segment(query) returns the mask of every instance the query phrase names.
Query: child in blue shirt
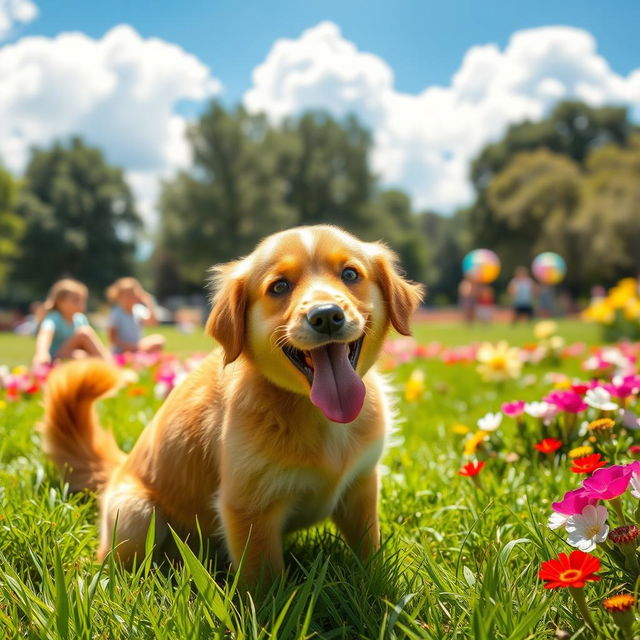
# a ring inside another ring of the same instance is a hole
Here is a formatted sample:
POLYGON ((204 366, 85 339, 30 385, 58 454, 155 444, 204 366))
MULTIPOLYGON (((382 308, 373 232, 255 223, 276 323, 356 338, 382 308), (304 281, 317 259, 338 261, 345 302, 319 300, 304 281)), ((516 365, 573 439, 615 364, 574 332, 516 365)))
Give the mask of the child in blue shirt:
POLYGON ((114 353, 142 351, 148 353, 154 353, 162 350, 164 345, 164 336, 157 334, 142 337, 142 326, 147 325, 156 325, 157 321, 153 300, 134 277, 127 277, 118 279, 107 291, 107 298, 114 303, 109 319, 108 335, 114 353))
POLYGON ((51 288, 42 310, 44 317, 39 326, 36 341, 36 352, 33 359, 34 364, 47 364, 56 359, 74 359, 90 356, 110 359, 109 353, 96 333, 90 326, 85 314, 87 295, 87 287, 77 280, 65 278, 56 282, 51 288))

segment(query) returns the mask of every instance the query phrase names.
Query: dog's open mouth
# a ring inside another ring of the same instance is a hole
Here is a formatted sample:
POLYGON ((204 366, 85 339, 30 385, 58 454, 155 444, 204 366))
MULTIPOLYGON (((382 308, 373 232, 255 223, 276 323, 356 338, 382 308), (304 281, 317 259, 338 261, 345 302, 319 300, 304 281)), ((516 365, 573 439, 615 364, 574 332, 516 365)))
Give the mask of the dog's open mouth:
MULTIPOLYGON (((282 347, 285 354, 289 359, 305 376, 311 385, 313 384, 314 372, 314 367, 312 355, 310 350, 305 351, 299 350, 289 344, 282 347)), ((348 343, 331 343, 334 344, 343 344, 348 350, 348 359, 354 370, 356 369, 364 337, 363 335, 355 341, 348 343)), ((329 345, 324 345, 321 349, 329 345)))
POLYGON ((306 351, 299 350, 290 345, 285 345, 282 350, 292 363, 305 375, 311 386, 311 400, 324 414, 331 421, 345 423, 353 421, 358 415, 363 405, 366 390, 363 382, 355 371, 361 351, 364 335, 350 343, 331 343, 306 351))

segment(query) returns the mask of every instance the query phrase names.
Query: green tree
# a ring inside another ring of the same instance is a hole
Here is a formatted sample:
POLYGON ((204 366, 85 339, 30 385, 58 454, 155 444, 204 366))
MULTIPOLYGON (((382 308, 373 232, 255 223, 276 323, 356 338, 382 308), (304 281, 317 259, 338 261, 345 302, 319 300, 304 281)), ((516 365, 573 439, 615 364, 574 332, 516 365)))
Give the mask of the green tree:
POLYGON ((617 107, 592 108, 577 102, 559 103, 548 117, 538 122, 526 122, 512 126, 501 140, 486 147, 472 164, 471 177, 476 189, 476 200, 468 210, 468 226, 473 246, 484 246, 498 251, 503 263, 503 280, 509 277, 518 264, 527 264, 541 250, 552 250, 562 254, 570 266, 567 282, 575 291, 585 292, 590 283, 619 274, 623 264, 630 265, 633 252, 634 224, 630 221, 626 227, 628 236, 623 242, 614 222, 621 215, 627 221, 628 216, 613 212, 612 208, 632 207, 633 197, 627 187, 624 198, 627 205, 614 196, 614 184, 631 186, 631 142, 637 129, 629 120, 625 109, 617 107), (592 163, 602 154, 615 156, 627 169, 614 179, 614 170, 601 168, 597 173, 592 163), (619 240, 622 254, 606 256, 605 246, 616 247, 619 240), (600 204, 596 205, 596 191, 600 204))
POLYGON ((633 129, 625 108, 609 106, 594 108, 580 102, 566 101, 558 104, 547 118, 536 122, 527 121, 511 126, 501 140, 484 148, 472 163, 471 174, 472 181, 478 192, 486 188, 495 175, 507 166, 515 156, 521 152, 544 148, 557 153, 566 155, 579 163, 583 162, 592 149, 611 143, 625 145, 633 129))
POLYGON ((22 253, 15 265, 15 277, 31 291, 32 295, 42 296, 57 277, 70 276, 80 279, 99 295, 106 286, 116 278, 131 272, 135 246, 134 239, 141 223, 135 210, 131 192, 124 179, 122 170, 108 164, 100 150, 87 146, 80 138, 74 138, 67 143, 56 143, 49 149, 34 149, 25 173, 24 186, 18 201, 18 211, 25 223, 25 231, 21 244, 22 253))
POLYGON ((285 200, 286 181, 276 172, 279 156, 275 134, 264 117, 250 115, 241 106, 229 112, 216 102, 191 128, 188 135, 193 155, 193 169, 178 174, 174 179, 163 184, 160 202, 162 230, 161 243, 165 262, 169 254, 176 256, 181 276, 185 282, 200 287, 205 278, 208 267, 215 263, 227 261, 252 250, 257 241, 268 234, 296 223, 295 211, 285 200))
POLYGON ((160 201, 162 228, 161 252, 162 263, 178 265, 181 278, 192 287, 201 287, 208 266, 248 253, 263 236, 291 226, 325 223, 339 224, 365 240, 384 239, 399 253, 410 277, 422 280, 427 262, 426 248, 407 196, 398 191, 380 192, 368 162, 371 145, 370 134, 352 116, 339 121, 324 113, 308 113, 273 126, 262 116, 249 114, 241 107, 228 111, 215 102, 188 133, 193 153, 193 167, 164 183, 160 201))
MULTIPOLYGON (((555 251, 562 255, 568 263, 575 266, 580 263, 581 257, 576 245, 577 237, 572 225, 580 199, 581 175, 579 166, 569 157, 542 149, 516 155, 511 163, 493 179, 487 190, 487 201, 494 216, 494 221, 504 233, 498 245, 507 277, 520 264, 529 264, 538 253, 546 250, 555 251)), ((568 275, 572 284, 578 284, 581 277, 579 270, 572 268, 568 275)))
POLYGON ((0 287, 4 287, 12 262, 19 253, 19 241, 23 231, 24 225, 22 220, 16 212, 17 183, 11 175, 0 167, 0 287))
POLYGON ((572 223, 579 238, 577 249, 581 255, 584 275, 591 281, 602 279, 610 281, 626 275, 640 273, 640 134, 634 134, 626 147, 611 144, 593 151, 587 158, 585 176, 582 183, 581 204, 572 223))
POLYGON ((309 225, 323 223, 337 223, 359 235, 369 230, 372 212, 366 208, 375 194, 375 177, 370 170, 368 160, 371 149, 371 137, 369 132, 361 126, 355 117, 350 116, 340 122, 323 112, 311 112, 284 122, 280 136, 279 171, 287 183, 286 201, 296 213, 296 224, 309 225))

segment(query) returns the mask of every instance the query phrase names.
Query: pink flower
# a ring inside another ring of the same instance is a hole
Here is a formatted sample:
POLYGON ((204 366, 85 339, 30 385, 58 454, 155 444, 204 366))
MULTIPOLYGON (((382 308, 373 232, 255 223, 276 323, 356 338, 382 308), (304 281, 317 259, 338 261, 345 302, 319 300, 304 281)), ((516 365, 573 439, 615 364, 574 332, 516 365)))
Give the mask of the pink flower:
POLYGON ((552 509, 556 512, 569 516, 581 514, 584 508, 588 505, 596 506, 598 498, 593 496, 583 488, 579 488, 565 493, 564 497, 561 501, 552 503, 552 509))
POLYGON ((562 411, 570 413, 578 413, 587 409, 587 405, 580 394, 573 390, 556 390, 548 394, 544 399, 544 401, 557 407, 562 411))
POLYGON ((577 357, 582 356, 586 349, 586 343, 579 342, 567 346, 563 349, 561 353, 563 358, 573 357, 577 357))
POLYGON ((525 401, 513 401, 515 402, 504 403, 501 408, 503 413, 508 416, 513 417, 517 417, 521 416, 524 412, 525 405, 525 401))
POLYGON ((592 498, 607 500, 618 497, 626 491, 631 479, 633 472, 640 473, 640 462, 636 461, 626 465, 614 465, 610 467, 598 469, 588 478, 584 480, 583 485, 584 488, 592 498))
POLYGON ((640 376, 636 375, 618 376, 614 377, 611 383, 602 385, 609 391, 612 396, 622 399, 637 394, 640 389, 640 376))

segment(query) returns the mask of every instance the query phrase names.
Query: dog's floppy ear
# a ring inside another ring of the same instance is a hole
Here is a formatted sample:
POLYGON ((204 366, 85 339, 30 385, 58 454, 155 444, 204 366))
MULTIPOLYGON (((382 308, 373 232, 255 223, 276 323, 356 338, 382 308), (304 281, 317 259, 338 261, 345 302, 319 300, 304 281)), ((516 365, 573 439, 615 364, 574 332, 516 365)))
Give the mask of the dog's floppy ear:
POLYGON ((410 335, 411 331, 409 325, 412 315, 422 300, 424 293, 424 287, 417 283, 409 281, 402 277, 399 272, 399 263, 397 255, 382 243, 374 243, 373 261, 375 266, 376 278, 384 297, 389 318, 394 328, 402 335, 410 335))
POLYGON ((213 291, 212 308, 205 329, 206 333, 214 338, 224 349, 224 364, 226 365, 236 360, 243 350, 246 336, 246 313, 247 301, 246 280, 239 272, 240 260, 211 267, 211 287, 213 291))

